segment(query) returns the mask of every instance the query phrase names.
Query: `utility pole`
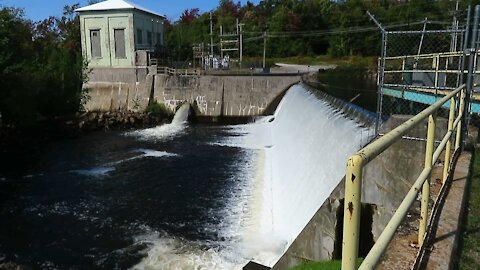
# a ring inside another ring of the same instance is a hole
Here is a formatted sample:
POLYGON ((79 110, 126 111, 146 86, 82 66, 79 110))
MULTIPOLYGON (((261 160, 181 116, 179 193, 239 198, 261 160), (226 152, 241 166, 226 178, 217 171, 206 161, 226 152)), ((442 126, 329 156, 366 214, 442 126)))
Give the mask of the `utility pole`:
POLYGON ((456 31, 453 33, 452 34, 451 47, 450 51, 453 52, 457 51, 457 37, 458 23, 457 15, 459 8, 459 1, 457 0, 456 3, 456 8, 454 13, 453 14, 452 30, 456 31))
POLYGON ((266 31, 264 31, 263 36, 264 41, 263 52, 263 62, 262 66, 265 71, 266 64, 265 61, 266 63, 265 57, 266 59, 266 49, 267 35, 266 31))
POLYGON ((223 60, 223 37, 222 39, 223 33, 223 26, 220 26, 220 47, 221 57, 223 60))
MULTIPOLYGON (((239 49, 241 43, 239 38, 240 34, 240 24, 238 23, 238 19, 237 19, 234 32, 228 32, 228 27, 226 32, 225 30, 224 32, 223 26, 220 26, 220 45, 221 57, 223 60, 224 56, 224 55, 226 51, 228 57, 230 57, 234 54, 239 56, 239 58, 241 57, 240 48, 239 49)), ((240 63, 240 58, 239 61, 240 63)))
POLYGON ((212 12, 210 12, 210 54, 213 58, 213 25, 212 16, 212 12))
POLYGON ((240 50, 239 57, 239 61, 240 69, 242 65, 243 53, 243 25, 245 24, 239 24, 239 46, 240 50))

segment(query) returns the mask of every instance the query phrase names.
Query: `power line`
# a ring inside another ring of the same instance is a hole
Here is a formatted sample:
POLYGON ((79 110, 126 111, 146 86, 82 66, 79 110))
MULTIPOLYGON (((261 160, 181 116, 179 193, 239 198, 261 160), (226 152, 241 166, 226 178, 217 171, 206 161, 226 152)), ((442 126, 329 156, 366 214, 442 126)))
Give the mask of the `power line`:
MULTIPOLYGON (((316 36, 337 34, 352 33, 360 33, 373 31, 377 31, 379 29, 376 27, 356 27, 358 28, 353 28, 329 30, 319 30, 297 31, 269 32, 267 37, 289 37, 293 35, 302 37, 309 36, 316 36)), ((399 24, 394 24, 385 26, 386 29, 396 28, 409 26, 422 25, 426 22, 422 21, 420 22, 407 23, 399 24)), ((446 22, 432 21, 428 21, 428 23, 433 24, 451 24, 446 22)), ((251 32, 245 31, 244 34, 257 34, 255 35, 263 34, 263 32, 251 32)), ((255 38, 244 39, 249 41, 256 40, 263 37, 253 37, 255 38)))

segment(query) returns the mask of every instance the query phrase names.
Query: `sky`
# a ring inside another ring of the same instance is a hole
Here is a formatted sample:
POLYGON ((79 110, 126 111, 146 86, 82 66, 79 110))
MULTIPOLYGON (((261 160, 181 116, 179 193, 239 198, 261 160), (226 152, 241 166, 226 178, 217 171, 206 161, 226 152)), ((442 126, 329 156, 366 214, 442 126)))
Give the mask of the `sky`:
MULTIPOLYGON (((42 20, 51 16, 61 16, 64 5, 72 5, 79 2, 82 7, 88 5, 88 0, 0 0, 0 6, 19 7, 24 9, 26 17, 34 21, 42 20)), ((178 19, 185 9, 195 8, 199 8, 201 12, 206 12, 211 10, 218 6, 219 0, 150 0, 128 0, 131 2, 143 7, 164 15, 172 21, 179 20, 178 19)), ((256 4, 261 0, 249 0, 256 4)), ((248 1, 246 0, 241 0, 242 5, 248 1)))

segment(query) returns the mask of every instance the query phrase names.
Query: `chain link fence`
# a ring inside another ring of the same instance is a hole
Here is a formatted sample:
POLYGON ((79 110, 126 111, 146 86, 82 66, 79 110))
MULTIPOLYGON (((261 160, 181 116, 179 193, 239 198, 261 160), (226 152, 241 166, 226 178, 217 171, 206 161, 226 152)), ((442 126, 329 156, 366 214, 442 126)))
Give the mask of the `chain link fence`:
POLYGON ((426 31, 385 31, 383 37, 383 54, 379 61, 379 75, 378 79, 379 91, 379 105, 376 111, 384 118, 394 114, 415 115, 461 84, 464 59, 463 46, 464 30, 440 30, 436 31, 428 30, 426 31))

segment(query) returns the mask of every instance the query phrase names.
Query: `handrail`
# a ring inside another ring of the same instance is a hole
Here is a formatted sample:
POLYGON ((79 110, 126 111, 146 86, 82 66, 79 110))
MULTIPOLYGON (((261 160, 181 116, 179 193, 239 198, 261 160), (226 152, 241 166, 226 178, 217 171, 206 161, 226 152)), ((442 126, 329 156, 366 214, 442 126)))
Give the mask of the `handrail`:
MULTIPOLYGON (((402 138, 405 134, 428 118, 427 143, 424 168, 385 228, 361 265, 359 269, 373 269, 380 259, 394 235, 396 230, 407 213, 409 208, 415 200, 422 186, 422 193, 421 214, 418 239, 418 244, 422 245, 426 230, 428 213, 429 179, 432 168, 446 145, 449 150, 454 129, 456 133, 455 149, 459 148, 460 144, 461 120, 463 116, 465 93, 465 83, 451 92, 418 114, 359 151, 348 159, 345 181, 345 196, 344 219, 342 264, 342 269, 347 270, 355 269, 355 262, 358 254, 361 199, 361 191, 363 167, 394 143, 402 138), (437 111, 450 99, 450 107, 448 131, 435 151, 433 149, 435 133, 436 115, 437 111), (455 120, 455 98, 460 93, 460 104, 457 117, 455 120)), ((450 167, 451 158, 448 150, 445 156, 445 167, 450 167)), ((444 171, 444 182, 446 177, 444 171)))
POLYGON ((462 56, 464 52, 462 51, 459 51, 455 52, 450 52, 434 53, 409 55, 391 56, 385 57, 386 60, 401 59, 409 58, 416 59, 426 59, 434 57, 445 57, 462 56))
POLYGON ((158 66, 157 69, 157 73, 161 74, 177 76, 197 76, 201 75, 201 71, 198 69, 178 69, 167 67, 162 67, 158 66))
POLYGON ((456 52, 434 53, 415 55, 390 56, 382 58, 384 62, 384 67, 382 73, 378 76, 391 76, 381 85, 398 85, 401 87, 414 87, 412 79, 415 74, 430 74, 433 88, 439 88, 449 86, 450 89, 454 89, 458 86, 457 82, 460 75, 466 73, 460 69, 458 63, 461 61, 465 54, 462 50, 456 52), (453 80, 457 77, 457 81, 453 80), (454 77, 450 75, 456 75, 454 77))

